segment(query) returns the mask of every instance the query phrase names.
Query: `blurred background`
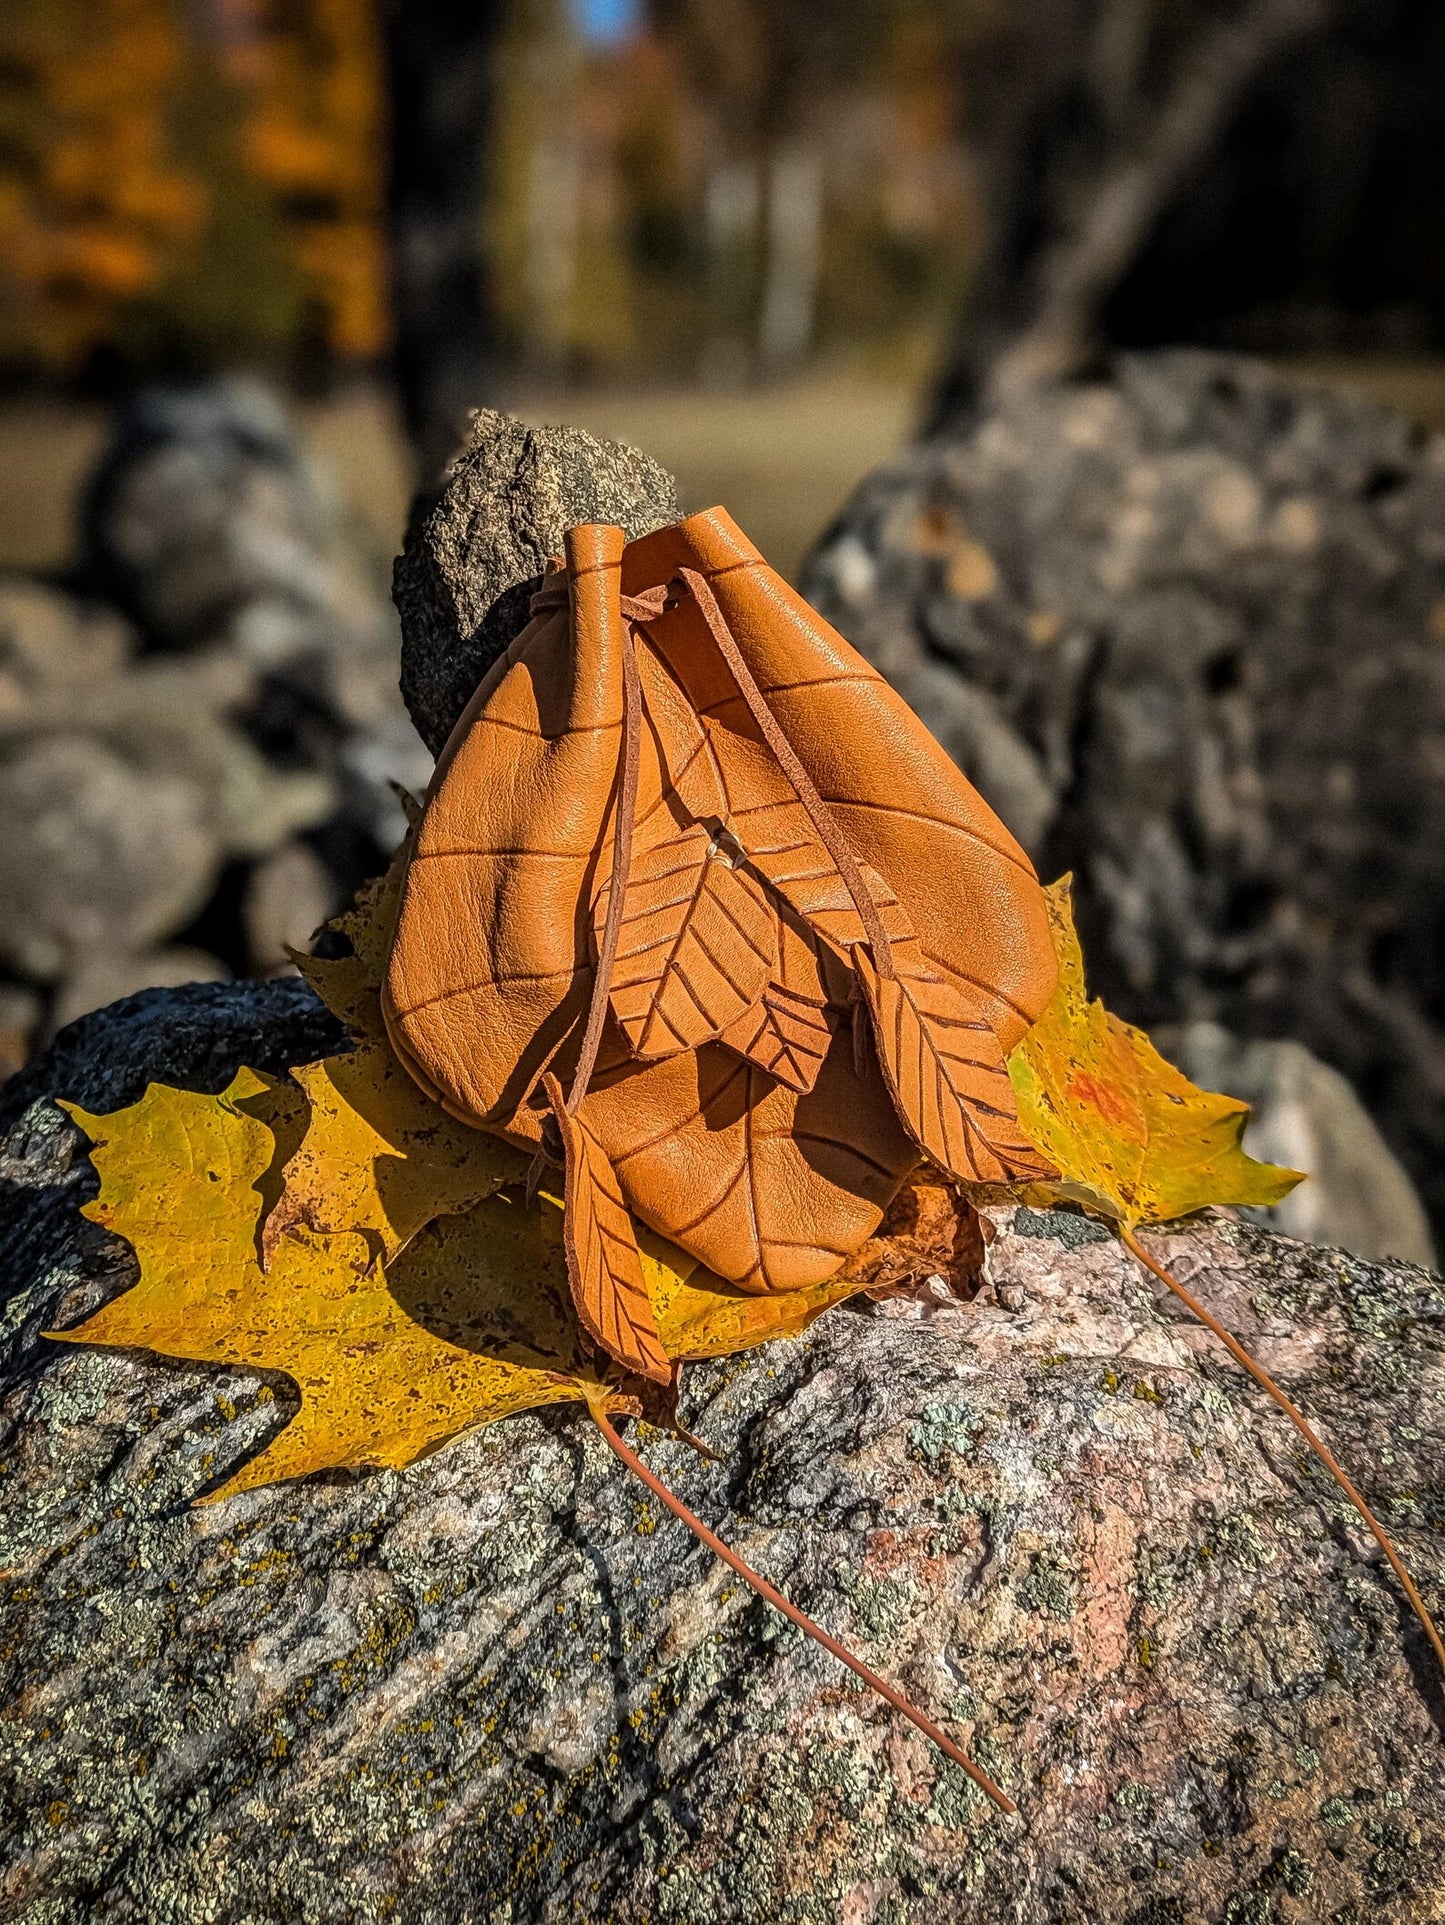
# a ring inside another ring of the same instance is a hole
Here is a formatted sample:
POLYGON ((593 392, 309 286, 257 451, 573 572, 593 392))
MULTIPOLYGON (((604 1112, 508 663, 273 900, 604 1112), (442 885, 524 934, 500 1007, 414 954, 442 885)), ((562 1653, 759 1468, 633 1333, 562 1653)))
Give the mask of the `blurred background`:
POLYGON ((1445 57, 1437 0, 397 0, 9 0, 0 11, 0 1074, 85 1011, 147 986, 275 971, 399 836, 393 781, 420 790, 430 764, 399 703, 388 579, 416 487, 435 478, 481 404, 635 443, 676 475, 685 507, 724 502, 772 560, 898 683, 1048 871, 1074 866, 1098 985, 1124 1014, 1168 1027, 1200 1076, 1274 1091, 1272 1153, 1338 1115, 1396 1243, 1420 1255, 1445 1214, 1445 798, 1445 57))
POLYGON ((53 567, 68 558, 74 494, 106 431, 106 406, 151 379, 251 369, 279 386, 385 550, 397 544, 415 475, 449 454, 466 407, 488 401, 629 436, 675 470, 690 496, 725 494, 790 572, 851 483, 921 422, 958 403, 1005 346, 1048 354, 1043 333, 1094 330, 1099 343, 1213 342, 1336 368, 1422 419, 1445 420, 1439 359, 1445 315, 1445 22, 1428 2, 1326 0, 1030 0, 483 0, 382 7, 374 0, 8 0, 0 20, 0 367, 6 386, 0 560, 53 567), (1075 249, 1046 296, 1029 264, 1064 231, 1075 249))

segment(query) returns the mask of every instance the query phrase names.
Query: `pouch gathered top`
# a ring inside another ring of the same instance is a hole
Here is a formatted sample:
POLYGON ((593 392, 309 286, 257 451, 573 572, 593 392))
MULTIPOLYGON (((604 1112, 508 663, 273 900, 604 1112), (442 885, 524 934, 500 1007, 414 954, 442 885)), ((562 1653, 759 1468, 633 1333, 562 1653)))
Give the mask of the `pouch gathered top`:
POLYGON ((898 695, 766 563, 720 508, 629 543, 614 526, 578 526, 532 602, 532 619, 479 686, 442 754, 411 847, 383 1001, 391 1042, 416 1079, 447 1111, 564 1167, 565 1247, 580 1323, 620 1365, 661 1383, 671 1376, 643 1283, 634 1216, 743 1291, 786 1291, 823 1281, 860 1248, 921 1156, 963 1183, 1013 1182, 1046 1169, 1019 1129, 1005 1057, 1045 1007, 1057 973, 1042 891, 1027 856, 898 695))

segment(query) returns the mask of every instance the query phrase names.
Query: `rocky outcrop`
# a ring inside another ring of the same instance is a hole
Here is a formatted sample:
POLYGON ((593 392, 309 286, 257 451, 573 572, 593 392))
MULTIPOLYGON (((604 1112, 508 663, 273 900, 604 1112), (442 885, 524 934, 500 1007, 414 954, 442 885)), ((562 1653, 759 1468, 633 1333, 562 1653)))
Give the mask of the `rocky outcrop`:
POLYGON ((221 381, 193 387, 143 393, 118 420, 109 446, 87 488, 83 505, 86 581, 131 617, 148 652, 225 659, 250 678, 250 700, 237 703, 245 729, 276 766, 317 770, 330 780, 333 810, 389 852, 403 824, 389 780, 423 788, 430 765, 404 715, 396 686, 397 632, 386 598, 384 561, 339 497, 333 478, 274 396, 249 382, 221 381))
POLYGON ((439 753, 453 725, 486 671, 525 624, 529 598, 539 584, 548 559, 561 553, 567 529, 586 522, 614 523, 634 539, 677 518, 676 483, 660 466, 636 450, 568 428, 532 428, 510 417, 485 409, 476 414, 467 444, 452 461, 440 489, 417 502, 403 552, 395 566, 393 594, 403 626, 401 689, 415 726, 432 754, 439 753))
POLYGON ((46 1050, 0 1088, 0 1128, 11 1128, 37 1099, 57 1096, 97 1112, 136 1103, 153 1080, 208 1093, 223 1091, 241 1064, 278 1076, 295 1063, 313 1060, 346 1047, 345 1031, 304 982, 296 976, 223 985, 200 982, 138 993, 83 1016, 62 1029, 46 1050))
POLYGON ((260 389, 220 383, 144 394, 121 415, 84 501, 84 553, 66 586, 14 579, 0 583, 0 848, 0 991, 7 997, 5 1067, 31 1042, 76 1015, 141 987, 285 966, 286 943, 302 943, 400 837, 403 817, 389 779, 422 788, 431 763, 406 718, 396 686, 397 635, 379 569, 283 410, 260 389))
POLYGON ((1241 1038, 1293 1039, 1348 1076, 1420 1189, 1438 1230, 1445 1217, 1445 978, 1438 924, 1445 887, 1445 444, 1349 394, 1308 390, 1256 364, 1215 354, 1123 355, 1105 377, 1015 392, 969 429, 912 448, 867 480, 819 546, 802 584, 810 599, 896 683, 1051 875, 1071 867, 1093 985, 1119 1013, 1147 1025, 1213 1019, 1241 1038))
MULTIPOLYGON (((802 1604, 947 1722, 1017 1797, 1019 1819, 1001 1818, 904 1723, 750 1596, 626 1477, 576 1413, 520 1418, 455 1442, 406 1472, 318 1478, 195 1507, 295 1406, 285 1379, 46 1345, 39 1331, 77 1318, 133 1275, 129 1253, 75 1213, 94 1182, 77 1133, 41 1090, 121 1103, 154 1075, 216 1088, 236 1064, 314 1055, 322 1019, 299 984, 162 993, 82 1025, 13 1097, 30 1099, 0 1150, 4 1321, 0 1768, 3 1916, 42 1925, 90 1921, 619 1921, 1053 1925, 1057 1922, 1429 1921, 1445 1908, 1445 1700, 1422 1638, 1364 1534, 1277 1413, 1098 1227, 1069 1212, 1001 1211, 976 1298, 833 1312, 802 1339, 688 1373, 683 1412, 720 1461, 652 1437, 643 1448, 684 1497, 802 1604)), ((1438 1612, 1445 1603, 1445 1291, 1428 1272, 1320 1252, 1218 1217, 1153 1242, 1305 1405, 1381 1512, 1438 1612)))

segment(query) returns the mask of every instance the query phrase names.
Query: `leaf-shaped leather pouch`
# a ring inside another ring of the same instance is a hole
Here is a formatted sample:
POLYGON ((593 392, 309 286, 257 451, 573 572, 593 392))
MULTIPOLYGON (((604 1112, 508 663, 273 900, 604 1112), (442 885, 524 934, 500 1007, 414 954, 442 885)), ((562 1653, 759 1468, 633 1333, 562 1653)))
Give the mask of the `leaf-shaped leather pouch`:
MULTIPOLYGON (((1043 894, 1024 852, 893 690, 765 564, 722 509, 713 509, 626 545, 617 528, 579 527, 533 603, 533 618, 479 687, 442 755, 412 847, 384 997, 387 1026, 403 1062, 451 1114, 566 1162, 569 1197, 599 1183, 594 1218, 619 1234, 614 1198, 721 1276, 753 1292, 796 1288, 826 1278, 865 1241, 922 1152, 964 1182, 1038 1175, 1042 1166, 1019 1132, 1003 1060, 1047 1004, 1056 971, 1043 894)), ((584 1252, 606 1242, 592 1235, 569 1242, 585 1324, 631 1369, 662 1374, 651 1342, 597 1309, 609 1283, 584 1252)), ((628 1258, 610 1246, 596 1264, 630 1275, 628 1258)))

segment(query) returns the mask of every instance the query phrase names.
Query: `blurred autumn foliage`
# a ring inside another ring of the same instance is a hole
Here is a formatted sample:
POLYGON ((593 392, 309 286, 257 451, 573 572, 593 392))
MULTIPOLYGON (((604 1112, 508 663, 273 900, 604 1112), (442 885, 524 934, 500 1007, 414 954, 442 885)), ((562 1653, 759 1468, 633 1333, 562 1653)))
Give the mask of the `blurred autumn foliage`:
POLYGON ((865 351, 913 366, 928 358, 974 246, 978 222, 962 134, 961 85, 968 47, 989 15, 990 0, 895 0, 888 7, 834 0, 650 0, 641 30, 609 44, 588 43, 549 0, 517 0, 503 55, 497 192, 491 222, 500 309, 521 359, 538 371, 664 368, 719 379, 783 371, 819 350, 865 351))
POLYGON ((394 372, 414 437, 450 445, 458 416, 510 366, 529 376, 698 377, 724 385, 841 350, 913 376, 944 357, 940 420, 1003 372, 1085 364, 1100 346, 1194 339, 1270 352, 1438 350, 1442 326, 1439 218, 1445 18, 1438 0, 1061 0, 1029 8, 992 0, 275 0, 0 0, 0 375, 68 381, 104 372, 198 372, 241 361, 291 376, 377 362, 395 338, 394 372))
POLYGON ((385 264, 381 231, 382 115, 379 41, 372 9, 356 0, 305 0, 300 6, 281 0, 219 0, 229 24, 222 66, 245 103, 242 159, 286 226, 289 258, 320 318, 321 337, 328 351, 343 359, 365 359, 375 355, 386 341, 385 264))
POLYGON ((0 23, 0 242, 5 271, 0 301, 0 344, 7 358, 33 357, 46 368, 67 368, 90 347, 118 307, 155 287, 195 243, 206 219, 207 190, 179 153, 170 109, 189 54, 168 7, 153 0, 11 0, 0 23))
MULTIPOLYGON (((720 376, 785 366, 834 340, 902 354, 946 312, 973 229, 969 178, 956 131, 957 23, 986 0, 902 0, 886 9, 808 0, 661 0, 598 10, 597 0, 514 0, 488 14, 496 107, 459 164, 487 175, 477 242, 490 256, 491 327, 505 357, 540 374, 679 370, 720 376)), ((200 370, 241 360, 283 371, 373 362, 389 344, 386 232, 387 83, 380 0, 5 0, 0 9, 0 373, 65 381, 103 371, 200 370)), ((413 32, 403 3, 390 31, 413 32)))
POLYGON ((386 343, 384 256, 381 230, 382 102, 376 27, 370 7, 355 0, 217 0, 193 12, 167 0, 8 0, 0 15, 0 366, 71 375, 102 350, 139 364, 273 353, 302 345, 344 360, 373 357, 386 343))

